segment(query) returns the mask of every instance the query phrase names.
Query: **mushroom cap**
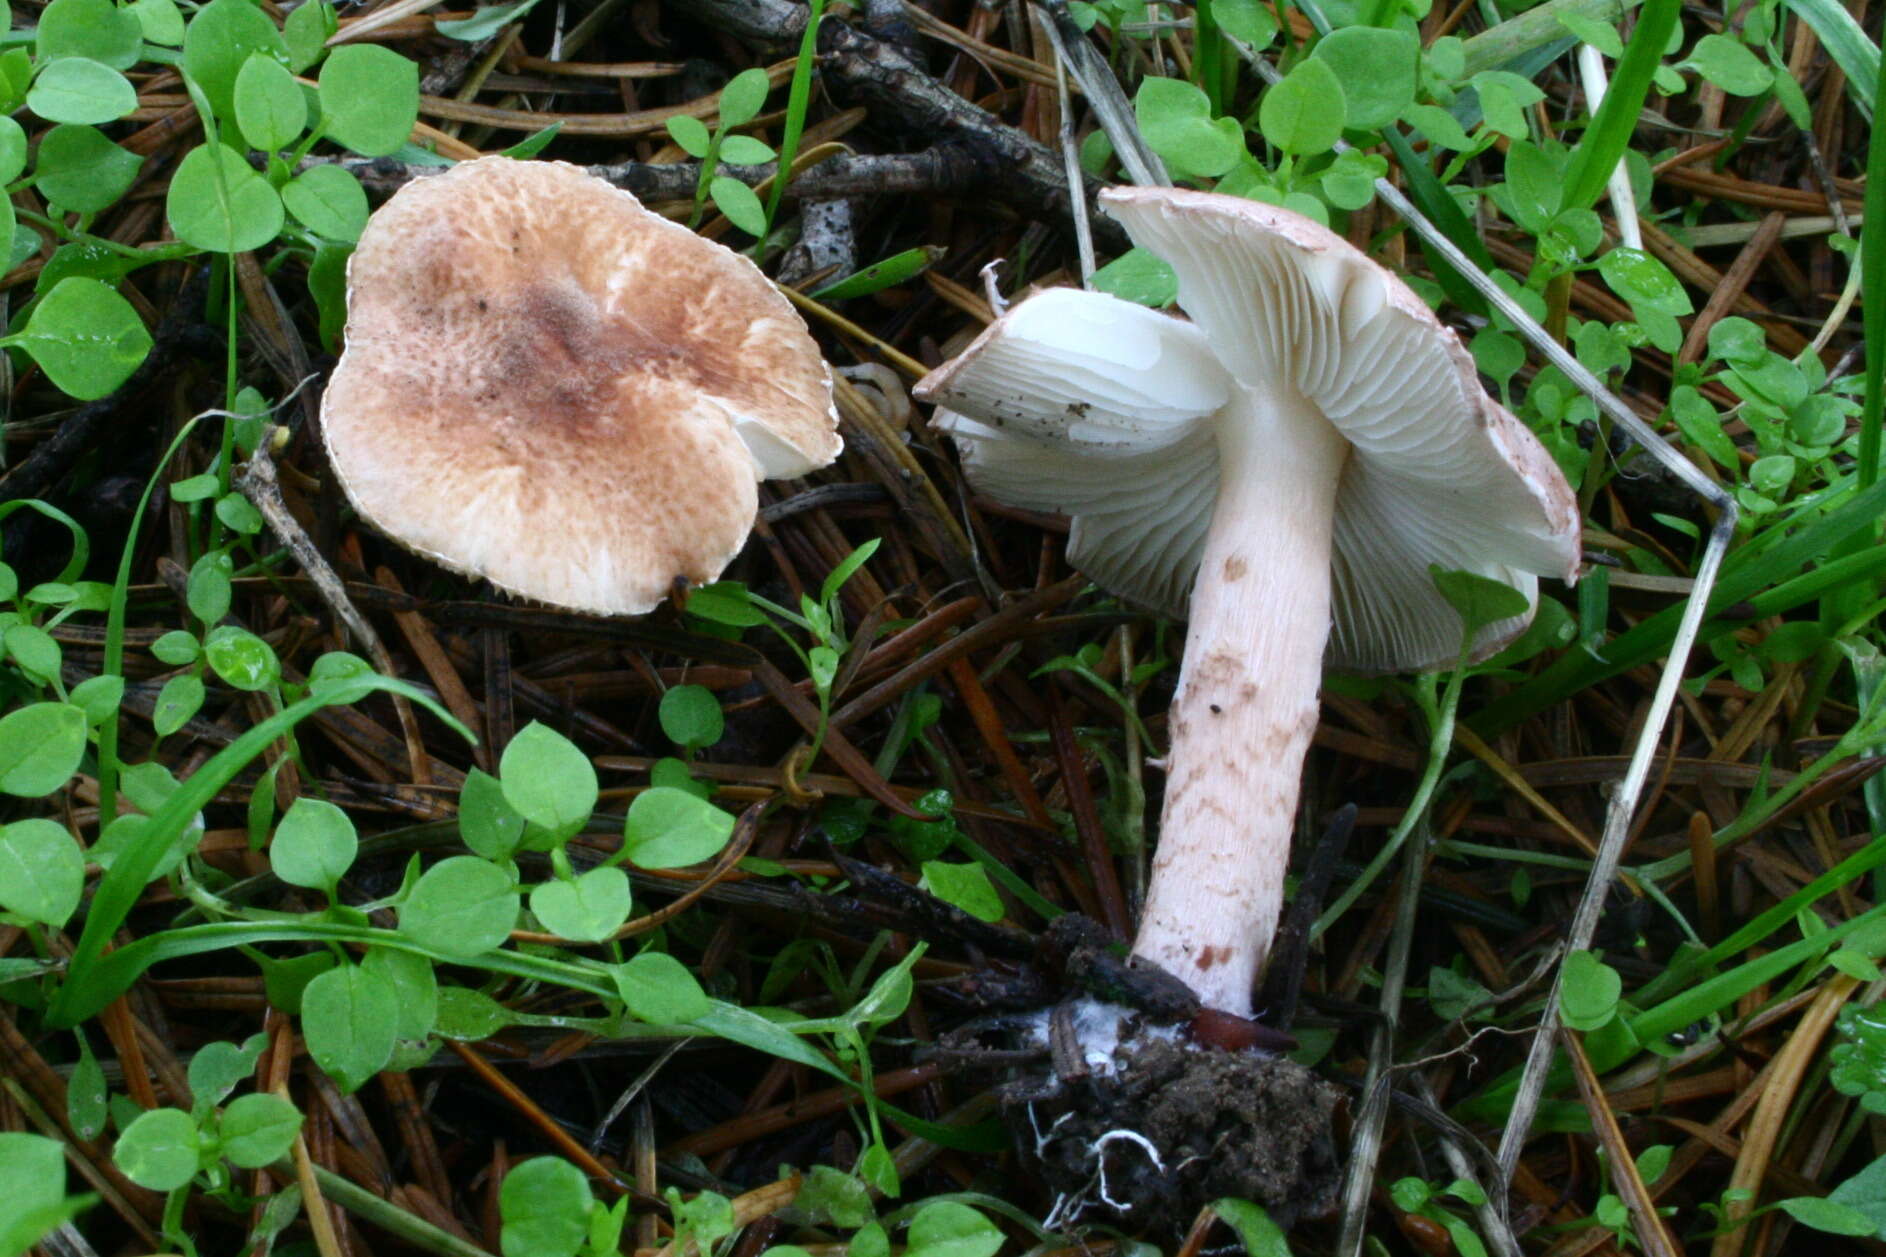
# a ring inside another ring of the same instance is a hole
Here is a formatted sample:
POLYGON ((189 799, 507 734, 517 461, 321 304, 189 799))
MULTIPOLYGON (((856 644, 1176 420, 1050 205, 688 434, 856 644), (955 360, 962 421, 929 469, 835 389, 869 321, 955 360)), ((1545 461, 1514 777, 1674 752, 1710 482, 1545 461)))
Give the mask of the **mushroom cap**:
POLYGON ((840 449, 829 371, 799 316, 749 260, 643 208, 635 197, 569 164, 485 157, 406 184, 372 217, 348 266, 347 344, 323 398, 322 423, 331 466, 362 515, 399 541, 449 568, 482 577, 515 594, 585 611, 634 615, 651 609, 681 580, 709 583, 742 546, 756 513, 758 479, 802 475, 835 459, 840 449))
MULTIPOLYGON (((918 384, 917 395, 949 407, 939 424, 957 437, 971 481, 1000 499, 1074 516, 1069 558, 1097 581, 1123 595, 1182 616, 1218 491, 1213 395, 1291 389, 1313 405, 1351 445, 1334 508, 1329 666, 1363 673, 1450 666, 1459 658, 1460 620, 1430 580, 1429 566, 1471 571, 1517 588, 1535 605, 1538 576, 1576 578, 1580 517, 1565 478, 1535 437, 1481 388, 1471 356, 1411 290, 1336 234, 1294 212, 1240 198, 1161 187, 1107 189, 1100 202, 1143 245, 1173 265, 1190 325, 1095 293, 1041 294, 1015 307, 959 357, 918 384), (1073 392, 1085 407, 1080 425, 1066 419, 1073 392)), ((1472 656, 1489 656, 1525 628, 1530 611, 1480 631, 1472 656)))

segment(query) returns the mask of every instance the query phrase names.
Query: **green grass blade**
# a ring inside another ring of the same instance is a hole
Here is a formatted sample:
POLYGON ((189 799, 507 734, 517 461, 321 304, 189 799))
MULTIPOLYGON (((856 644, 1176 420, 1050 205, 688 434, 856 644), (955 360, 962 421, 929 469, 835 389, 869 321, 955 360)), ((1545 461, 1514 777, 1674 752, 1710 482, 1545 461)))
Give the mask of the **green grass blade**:
POLYGON ((1567 207, 1587 208, 1596 203, 1625 152, 1638 121, 1647 94, 1680 10, 1679 0, 1648 0, 1639 14, 1637 25, 1601 104, 1573 152, 1567 175, 1567 190, 1564 203, 1567 207))
POLYGON ((817 57, 817 41, 825 0, 810 0, 808 17, 789 90, 788 104, 775 175, 766 206, 766 224, 769 234, 779 211, 798 149, 808 108, 811 80, 817 57))
POLYGON ((1787 6, 1812 28, 1835 62, 1847 76, 1849 88, 1870 118, 1877 96, 1876 86, 1880 77, 1881 56, 1879 47, 1873 43, 1840 0, 1786 0, 1787 6))
POLYGON ((104 949, 139 900, 159 861, 190 822, 244 767, 274 741, 292 731, 300 721, 326 706, 350 704, 377 690, 399 694, 426 707, 469 740, 476 740, 445 708, 425 692, 396 679, 372 675, 308 697, 257 724, 226 747, 187 780, 153 814, 138 841, 116 858, 100 882, 87 911, 83 932, 68 965, 68 978, 56 995, 48 1015, 51 1024, 67 1028, 84 1019, 86 1008, 95 1011, 120 993, 116 990, 99 999, 97 972, 105 956, 104 949))
MULTIPOLYGON (((1865 219, 1861 235, 1862 296, 1865 352, 1865 388, 1861 422, 1857 472, 1860 487, 1866 488, 1878 481, 1881 450, 1882 407, 1886 405, 1886 138, 1875 129, 1870 139, 1867 163, 1868 178, 1864 198, 1865 219)), ((1886 91, 1886 66, 1875 49, 1873 55, 1880 91, 1886 91)))
MULTIPOLYGON (((1878 484, 1859 492, 1821 518, 1759 551, 1746 547, 1729 557, 1710 603, 1716 611, 1746 600, 1760 616, 1794 609, 1843 583, 1886 571, 1886 549, 1872 547, 1803 573, 1802 569, 1823 559, 1860 530, 1872 527, 1886 509, 1886 485, 1878 484)), ((1667 649, 1684 609, 1680 604, 1665 609, 1603 645, 1600 659, 1583 650, 1571 650, 1528 682, 1484 708, 1465 722, 1482 737, 1492 736, 1583 689, 1658 657, 1667 649)))

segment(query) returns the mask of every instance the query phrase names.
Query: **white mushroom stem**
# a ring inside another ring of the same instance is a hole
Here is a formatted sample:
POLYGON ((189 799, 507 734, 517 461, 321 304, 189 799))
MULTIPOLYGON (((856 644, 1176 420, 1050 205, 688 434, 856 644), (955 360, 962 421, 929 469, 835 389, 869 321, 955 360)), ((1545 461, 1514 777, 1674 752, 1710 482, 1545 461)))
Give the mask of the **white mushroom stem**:
POLYGON ((1194 587, 1181 678, 1170 716, 1169 775, 1152 881, 1134 951, 1189 984, 1207 1007, 1249 1017, 1252 988, 1267 956, 1281 908, 1303 760, 1317 720, 1323 654, 1330 624, 1330 574, 1333 508, 1349 445, 1311 404, 1286 382, 1277 379, 1237 393, 1218 419, 1221 466, 1219 495, 1194 587))

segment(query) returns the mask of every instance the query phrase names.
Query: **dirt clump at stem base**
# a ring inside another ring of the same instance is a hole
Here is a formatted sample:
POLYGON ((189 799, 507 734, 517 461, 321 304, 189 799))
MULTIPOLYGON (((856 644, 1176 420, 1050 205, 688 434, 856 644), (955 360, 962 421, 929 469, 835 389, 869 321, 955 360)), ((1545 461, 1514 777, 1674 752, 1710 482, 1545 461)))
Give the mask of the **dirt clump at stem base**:
POLYGON ((1137 1036, 1116 1049, 1112 1067, 1061 1080, 1053 1096, 1010 1102, 1009 1113, 1024 1159, 1035 1166, 1070 1214, 1105 1213, 1140 1233, 1182 1234, 1203 1204, 1231 1195, 1262 1204, 1281 1227, 1326 1214, 1336 1203, 1341 1168, 1331 1123, 1340 1090, 1287 1058, 1257 1051, 1224 1051, 1164 1038, 1137 1036))

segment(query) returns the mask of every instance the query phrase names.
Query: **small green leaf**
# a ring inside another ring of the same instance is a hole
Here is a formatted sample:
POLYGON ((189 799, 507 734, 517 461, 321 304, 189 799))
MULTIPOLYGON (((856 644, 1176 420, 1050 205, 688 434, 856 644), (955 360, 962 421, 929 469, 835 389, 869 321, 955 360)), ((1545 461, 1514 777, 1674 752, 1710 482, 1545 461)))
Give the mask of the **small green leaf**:
POLYGON ((87 126, 62 125, 51 128, 40 140, 35 169, 36 184, 47 198, 62 208, 92 214, 113 205, 130 188, 144 160, 117 145, 97 129, 87 126))
POLYGON ((1156 309, 1170 305, 1177 297, 1177 277, 1170 265, 1149 250, 1135 247, 1095 271, 1093 279, 1095 289, 1129 301, 1156 309))
POLYGON ((1291 1251, 1284 1232, 1261 1205, 1238 1198, 1224 1198, 1213 1202, 1212 1209, 1237 1232, 1249 1257, 1291 1257, 1291 1251))
POLYGON ((52 0, 39 15, 34 52, 37 62, 47 65, 62 58, 86 58, 116 70, 127 70, 139 61, 143 32, 137 15, 128 10, 120 9, 109 0, 52 0))
POLYGON ((0 1203, 0 1254, 16 1257, 34 1245, 72 1216, 83 1200, 65 1200, 66 1170, 61 1143, 38 1135, 0 1131, 0 1203))
POLYGON ((1708 34, 1701 37, 1678 69, 1696 69, 1706 80, 1732 95, 1753 96, 1766 91, 1773 83, 1773 73, 1748 47, 1728 35, 1708 34))
POLYGON ((87 719, 82 709, 67 703, 45 702, 25 706, 0 717, 0 791, 18 797, 42 797, 60 789, 77 772, 86 744, 87 719))
POLYGON ((515 925, 521 900, 509 873, 474 856, 454 856, 431 867, 421 877, 399 911, 399 930, 416 942, 453 959, 470 960, 502 945, 515 925))
POLYGON ((1310 156, 1329 151, 1340 137, 1347 116, 1345 91, 1328 61, 1313 57, 1298 64, 1283 80, 1270 88, 1260 102, 1258 125, 1266 140, 1287 155, 1310 156))
POLYGON ((369 1081, 390 1060, 395 1044, 398 997, 391 983, 355 965, 342 965, 315 976, 302 992, 301 1009, 302 1030, 310 1058, 347 1094, 369 1081))
POLYGON ((1470 640, 1485 627, 1526 614, 1532 605, 1526 595, 1494 579, 1466 571, 1443 571, 1437 566, 1431 566, 1430 575, 1437 588, 1461 617, 1470 640))
POLYGON ((711 1002, 693 974, 671 955, 659 952, 645 952, 614 968, 613 973, 618 993, 633 1016, 649 1024, 676 1025, 690 1022, 710 1011, 711 1002))
POLYGON ((1622 988, 1621 977, 1592 952, 1587 950, 1571 953, 1564 961, 1560 995, 1560 1013, 1566 1025, 1575 1030, 1588 1031, 1597 1030, 1610 1022, 1615 1015, 1622 988))
POLYGON ((280 681, 280 665, 271 646, 260 637, 238 626, 224 625, 211 630, 204 642, 204 657, 219 678, 234 688, 246 692, 264 691, 280 681))
POLYGON ((720 152, 720 159, 724 162, 735 165, 757 165, 775 160, 778 154, 768 145, 753 137, 734 135, 724 139, 720 152))
POLYGON ((171 48, 181 47, 185 39, 186 27, 182 13, 174 0, 133 0, 126 8, 138 20, 143 38, 151 43, 171 48))
POLYGON ((142 1113, 124 1129, 113 1150, 113 1160, 126 1176, 139 1185, 152 1191, 167 1192, 189 1183, 200 1167, 201 1139, 196 1123, 187 1112, 176 1108, 162 1108, 142 1113))
POLYGON ((518 1163, 504 1177, 498 1200, 501 1223, 500 1241, 502 1257, 574 1257, 587 1238, 589 1217, 594 1201, 587 1179, 574 1165, 557 1157, 541 1156, 518 1163))
POLYGON ((0 828, 0 909, 55 928, 63 926, 77 908, 83 891, 85 859, 77 844, 63 826, 46 818, 27 818, 0 828))
POLYGON ((299 75, 319 62, 326 52, 326 43, 338 30, 338 21, 333 5, 323 0, 305 0, 289 12, 283 26, 283 37, 288 53, 286 68, 299 75))
POLYGON ((741 181, 730 176, 716 176, 709 182, 710 194, 718 210, 739 229, 755 237, 763 236, 766 230, 766 218, 764 206, 750 187, 741 181))
POLYGON ((64 279, 36 304, 17 342, 61 390, 84 401, 102 398, 118 388, 143 361, 153 341, 132 306, 110 286, 93 279, 73 277, 64 279))
POLYGON ((219 1124, 222 1152, 238 1168, 257 1169, 270 1165, 288 1154, 301 1127, 302 1116, 291 1102, 273 1094, 248 1094, 233 1101, 223 1113, 219 1124))
POLYGON ((32 111, 48 121, 75 124, 96 124, 114 121, 137 108, 136 90, 120 72, 88 58, 68 57, 50 64, 38 75, 27 95, 27 105, 32 111))
POLYGON ((255 1065, 268 1041, 266 1036, 252 1036, 244 1045, 222 1040, 205 1044, 191 1057, 186 1077, 193 1096, 196 1116, 205 1116, 253 1073, 255 1065))
POLYGON ((690 115, 677 115, 668 119, 665 124, 668 134, 684 152, 698 159, 706 158, 711 148, 711 134, 705 124, 690 115))
POLYGON ((722 128, 738 127, 752 120, 760 112, 770 91, 770 83, 766 70, 756 67, 735 75, 722 90, 719 101, 719 117, 722 128))
POLYGON ((600 867, 589 870, 569 881, 556 880, 540 884, 532 890, 529 899, 530 910, 549 932, 577 942, 599 942, 609 937, 626 921, 632 906, 628 876, 616 867, 600 867))
POLYGON ((1690 298, 1680 281, 1661 261, 1643 250, 1620 246, 1607 251, 1599 260, 1599 271, 1613 291, 1638 309, 1677 316, 1689 314, 1694 309, 1690 298))
POLYGON ((370 213, 366 193, 353 174, 338 165, 314 166, 297 176, 282 189, 282 198, 288 211, 313 232, 328 239, 348 243, 356 243, 370 213))
POLYGON ((169 186, 166 205, 167 218, 178 238, 207 252, 236 253, 257 249, 275 239, 280 232, 285 219, 282 201, 277 191, 235 151, 221 144, 205 144, 191 150, 178 166, 169 186))
POLYGON ((669 689, 662 697, 659 707, 659 720, 664 733, 674 742, 684 747, 696 750, 710 746, 722 739, 725 725, 724 717, 718 700, 710 690, 698 685, 678 685, 669 689))
POLYGON ((1316 44, 1314 56, 1328 62, 1340 86, 1345 114, 1342 125, 1359 130, 1373 130, 1393 122, 1415 100, 1420 43, 1413 31, 1353 25, 1333 31, 1316 44))
POLYGON ((722 851, 732 834, 735 820, 731 815, 683 790, 655 786, 635 797, 626 818, 624 850, 631 862, 641 868, 654 869, 683 867, 705 861, 722 851))
POLYGON ((414 62, 386 48, 371 44, 347 44, 330 52, 317 81, 326 137, 363 156, 388 156, 406 143, 418 118, 419 94, 418 67, 414 62))
POLYGON ((233 105, 239 126, 249 143, 267 152, 283 149, 293 143, 307 126, 308 98, 292 74, 269 53, 257 52, 250 55, 239 72, 235 83, 233 105))
POLYGON ((284 815, 268 848, 270 863, 277 876, 292 885, 331 891, 352 865, 358 853, 358 840, 354 825, 343 809, 324 801, 305 797, 296 799, 284 815))
POLYGON ((1199 88, 1183 80, 1153 76, 1143 79, 1134 100, 1136 118, 1145 139, 1176 178, 1215 178, 1230 170, 1245 150, 1241 131, 1234 119, 1211 117, 1209 100, 1199 88))
POLYGON ((595 770, 586 756, 565 737, 534 721, 518 733, 504 750, 500 763, 500 778, 505 799, 516 812, 555 836, 566 837, 580 830, 594 809, 599 792, 595 770))
POLYGON ((992 1257, 1003 1245, 1003 1233, 978 1211, 967 1205, 952 1201, 940 1201, 923 1206, 917 1213, 909 1228, 905 1257, 992 1257))
POLYGON ((940 899, 983 921, 990 922, 1000 921, 1005 914, 1005 908, 986 871, 978 862, 960 863, 928 860, 922 864, 921 886, 940 899))

